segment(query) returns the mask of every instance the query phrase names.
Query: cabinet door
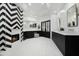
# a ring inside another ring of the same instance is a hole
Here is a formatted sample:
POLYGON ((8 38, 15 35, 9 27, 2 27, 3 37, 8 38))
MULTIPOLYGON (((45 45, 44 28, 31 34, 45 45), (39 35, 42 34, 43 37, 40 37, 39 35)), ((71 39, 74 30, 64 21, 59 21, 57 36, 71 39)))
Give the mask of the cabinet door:
POLYGON ((67 56, 79 56, 79 47, 78 49, 79 41, 79 36, 68 36, 66 39, 66 51, 65 51, 67 56))
POLYGON ((79 56, 79 47, 78 49, 79 41, 79 37, 77 36, 73 36, 71 40, 70 38, 70 52, 71 56, 79 56))

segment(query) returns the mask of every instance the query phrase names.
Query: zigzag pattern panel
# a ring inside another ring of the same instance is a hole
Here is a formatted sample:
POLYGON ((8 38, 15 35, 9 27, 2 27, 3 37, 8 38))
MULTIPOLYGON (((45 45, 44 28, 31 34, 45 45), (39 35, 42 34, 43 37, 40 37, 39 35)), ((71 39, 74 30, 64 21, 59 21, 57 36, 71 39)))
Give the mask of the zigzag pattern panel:
POLYGON ((13 26, 13 29, 16 29, 17 28, 21 30, 20 38, 22 41, 23 37, 23 31, 22 33, 23 29, 23 12, 18 6, 16 9, 16 5, 11 3, 10 2, 11 6, 9 7, 13 6, 15 7, 13 7, 14 9, 15 10, 16 10, 18 14, 19 16, 20 14, 20 19, 18 16, 19 20, 17 21, 20 21, 20 24, 17 24, 13 26))
POLYGON ((0 3, 0 50, 6 51, 6 48, 11 48, 11 37, 12 37, 12 29, 15 29, 18 28, 19 30, 21 30, 21 41, 23 39, 23 33, 22 33, 22 30, 23 30, 23 11, 19 7, 16 6, 16 4, 13 3, 0 3), (5 48, 5 47, 7 47, 5 48))

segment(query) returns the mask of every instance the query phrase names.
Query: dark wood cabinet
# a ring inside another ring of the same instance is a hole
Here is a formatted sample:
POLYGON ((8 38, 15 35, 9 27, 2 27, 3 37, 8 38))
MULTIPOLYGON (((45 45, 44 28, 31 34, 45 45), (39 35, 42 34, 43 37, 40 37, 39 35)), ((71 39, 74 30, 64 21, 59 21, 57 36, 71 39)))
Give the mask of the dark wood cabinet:
POLYGON ((37 33, 40 35, 38 36, 50 38, 50 32, 37 31, 24 31, 23 34, 24 38, 23 36, 23 40, 25 40, 30 38, 34 38, 34 34, 37 33))
POLYGON ((56 45, 62 53, 64 56, 79 56, 79 47, 78 49, 79 41, 79 36, 75 35, 63 35, 58 33, 52 32, 52 39, 55 43, 56 45))

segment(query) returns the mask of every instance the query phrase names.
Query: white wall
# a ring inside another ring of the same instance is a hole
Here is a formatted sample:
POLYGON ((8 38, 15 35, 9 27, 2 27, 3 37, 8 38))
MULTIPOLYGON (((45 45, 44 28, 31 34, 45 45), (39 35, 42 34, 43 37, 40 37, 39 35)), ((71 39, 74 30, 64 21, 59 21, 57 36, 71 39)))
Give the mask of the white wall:
POLYGON ((58 23, 57 20, 58 22, 57 16, 58 15, 53 14, 51 17, 51 31, 58 30, 58 23))
POLYGON ((36 20, 35 18, 31 17, 30 16, 28 20, 28 17, 26 17, 24 18, 23 27, 23 31, 40 31, 41 29, 41 22, 36 20), (34 28, 30 27, 30 24, 34 24, 32 23, 37 23, 37 26, 40 25, 40 29, 37 28, 39 27, 34 28))
POLYGON ((60 31, 60 28, 64 28, 64 31, 67 31, 67 12, 63 10, 57 15, 58 19, 58 23, 60 18, 60 24, 57 25, 61 26, 59 28, 60 31))
MULTIPOLYGON (((64 9, 65 10, 64 15, 66 16, 60 17, 66 20, 64 20, 62 26, 64 23, 64 26, 66 30, 67 31, 72 32, 70 30, 71 28, 74 32, 78 32, 79 30, 78 31, 79 25, 79 23, 77 27, 68 27, 67 24, 68 26, 67 19, 67 10, 75 4, 74 3, 68 4, 67 4, 64 9)), ((78 24, 79 22, 79 16, 78 18, 78 24)), ((61 13, 61 15, 62 15, 62 14, 61 13)))
MULTIPOLYGON (((64 28, 65 33, 66 32, 70 31, 68 32, 72 32, 68 29, 71 29, 75 31, 73 32, 78 32, 79 30, 78 31, 79 27, 79 23, 77 27, 68 27, 67 24, 67 12, 68 8, 69 8, 73 5, 75 4, 68 4, 64 7, 66 8, 62 8, 64 9, 62 10, 57 14, 53 14, 51 17, 51 31, 61 31, 59 30, 61 26, 63 28, 64 28), (61 25, 59 27, 59 17, 61 21, 61 25)), ((79 22, 79 16, 78 18, 78 24, 79 22)))

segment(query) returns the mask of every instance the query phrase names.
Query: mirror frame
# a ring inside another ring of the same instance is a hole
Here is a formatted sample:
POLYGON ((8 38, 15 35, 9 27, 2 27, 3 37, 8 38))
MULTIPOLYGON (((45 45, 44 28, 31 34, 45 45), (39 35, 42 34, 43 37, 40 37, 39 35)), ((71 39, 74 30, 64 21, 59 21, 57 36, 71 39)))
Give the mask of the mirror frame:
POLYGON ((78 17, 77 8, 76 4, 74 5, 68 9, 67 12, 67 26, 70 27, 77 27, 78 25, 78 17), (68 20, 69 20, 68 16, 69 10, 74 6, 75 6, 75 11, 76 9, 75 13, 76 11, 76 25, 74 26, 69 26, 68 20))

